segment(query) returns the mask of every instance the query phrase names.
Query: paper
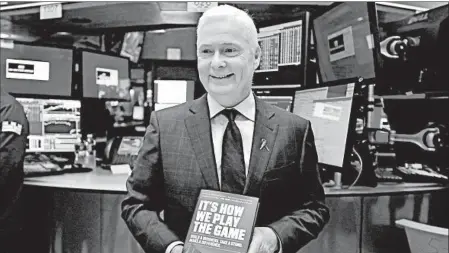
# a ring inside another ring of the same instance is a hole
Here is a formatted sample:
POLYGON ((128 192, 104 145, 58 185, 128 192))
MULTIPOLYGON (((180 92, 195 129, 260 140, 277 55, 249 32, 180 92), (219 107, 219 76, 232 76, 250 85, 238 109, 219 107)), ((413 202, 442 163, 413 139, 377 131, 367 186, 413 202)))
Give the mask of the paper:
POLYGON ((130 164, 122 164, 118 165, 110 165, 110 167, 112 174, 131 174, 131 169, 129 165, 130 164))
POLYGON ((50 19, 61 18, 62 16, 62 4, 60 3, 55 3, 53 4, 41 5, 40 8, 40 18, 41 20, 46 19, 50 19))
POLYGON ((157 90, 156 88, 157 93, 156 95, 157 103, 169 103, 167 104, 173 103, 177 104, 186 102, 187 98, 187 81, 173 80, 154 80, 155 84, 157 85, 157 90))
POLYGON ((161 110, 163 109, 172 107, 177 105, 179 104, 162 104, 156 103, 154 107, 155 112, 156 111, 161 110))
POLYGON ((181 49, 179 48, 167 48, 166 54, 167 54, 166 56, 167 60, 181 60, 181 49))
POLYGON ((343 29, 339 31, 332 34, 328 35, 328 41, 330 60, 332 62, 348 57, 355 55, 354 43, 353 39, 352 28, 351 26, 343 29))
POLYGON ((41 61, 22 60, 12 59, 6 59, 6 78, 17 79, 35 80, 48 81, 50 74, 50 63, 41 61))

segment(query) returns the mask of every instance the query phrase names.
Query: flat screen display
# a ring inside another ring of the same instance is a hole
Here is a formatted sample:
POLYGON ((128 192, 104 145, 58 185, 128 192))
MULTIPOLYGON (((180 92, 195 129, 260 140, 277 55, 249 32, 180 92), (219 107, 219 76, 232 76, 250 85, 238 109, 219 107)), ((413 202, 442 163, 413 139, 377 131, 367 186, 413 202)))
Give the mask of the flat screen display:
POLYGON ((318 155, 318 160, 320 163, 343 168, 345 157, 349 155, 347 149, 348 137, 351 132, 351 120, 355 118, 351 116, 353 104, 355 82, 341 85, 296 91, 294 100, 293 113, 302 117, 310 121, 311 123, 318 155))
POLYGON ((17 94, 59 96, 72 96, 73 49, 66 49, 50 47, 34 46, 15 43, 12 48, 0 48, 0 73, 2 86, 7 92, 17 94))
POLYGON ((93 98, 119 100, 129 100, 130 96, 129 60, 125 58, 97 53, 82 51, 82 67, 83 97, 88 98, 93 98))
POLYGON ((137 155, 140 148, 143 143, 143 137, 135 136, 133 137, 123 137, 121 141, 120 145, 117 151, 117 154, 122 155, 137 155))
POLYGON ((369 4, 365 2, 348 2, 341 3, 317 18, 313 22, 316 41, 316 46, 319 68, 323 83, 339 80, 361 77, 365 79, 370 79, 375 77, 375 63, 373 49, 376 45, 370 26, 369 11, 369 4))

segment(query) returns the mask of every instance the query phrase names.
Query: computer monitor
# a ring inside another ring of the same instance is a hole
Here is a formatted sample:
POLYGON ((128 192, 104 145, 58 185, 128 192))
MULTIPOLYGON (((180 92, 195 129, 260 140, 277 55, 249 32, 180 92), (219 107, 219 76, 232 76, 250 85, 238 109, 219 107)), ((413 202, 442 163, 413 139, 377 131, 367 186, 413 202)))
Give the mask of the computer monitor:
POLYGON ((310 12, 306 11, 295 12, 295 20, 258 28, 258 41, 262 51, 260 63, 254 74, 254 85, 259 86, 274 85, 272 84, 282 85, 301 84, 304 88, 308 83, 310 74, 308 69, 309 65, 310 51, 310 12))
POLYGON ((379 94, 394 94, 417 93, 440 91, 449 91, 449 13, 449 5, 445 5, 428 11, 415 14, 401 20, 383 24, 382 28, 381 49, 383 65, 381 78, 376 88, 379 94))
POLYGON ((258 96, 260 99, 268 103, 269 104, 276 106, 289 112, 291 112, 292 103, 293 101, 293 97, 291 96, 258 96))
POLYGON ((296 91, 293 107, 293 113, 302 117, 310 121, 314 134, 319 163, 341 169, 345 168, 349 161, 354 142, 356 118, 355 112, 356 104, 354 100, 358 87, 355 81, 350 81, 343 84, 296 91))
POLYGON ((4 89, 10 93, 18 95, 42 95, 51 96, 68 97, 72 95, 73 49, 39 46, 35 46, 16 42, 10 47, 1 47, 0 50, 0 81, 4 89))
POLYGON ((143 143, 143 137, 139 136, 123 136, 121 140, 120 144, 117 150, 117 154, 122 155, 137 155, 139 150, 143 143))
POLYGON ((119 56, 108 55, 103 53, 83 51, 81 53, 82 92, 82 97, 87 98, 94 98, 116 100, 129 100, 130 98, 129 90, 130 86, 130 76, 129 59, 119 56))
POLYGON ((30 133, 28 139, 27 152, 74 152, 77 138, 81 133, 80 120, 80 111, 81 105, 80 101, 76 100, 46 99, 24 98, 16 98, 23 105, 30 127, 30 133))
POLYGON ((330 9, 320 16, 314 19, 313 24, 318 65, 322 83, 330 82, 338 80, 361 77, 366 80, 375 79, 380 50, 379 47, 377 23, 375 6, 375 2, 343 2, 332 5, 330 9))

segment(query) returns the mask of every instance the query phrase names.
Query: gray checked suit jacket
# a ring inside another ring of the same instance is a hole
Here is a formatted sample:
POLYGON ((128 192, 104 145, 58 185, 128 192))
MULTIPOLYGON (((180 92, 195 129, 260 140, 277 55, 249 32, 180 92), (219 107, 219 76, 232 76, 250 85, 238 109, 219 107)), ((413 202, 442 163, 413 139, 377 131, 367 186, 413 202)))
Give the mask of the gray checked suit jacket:
MULTIPOLYGON (((122 217, 127 224, 131 232, 146 252, 164 252, 170 243, 185 239, 199 193, 201 189, 219 190, 219 186, 212 142, 210 122, 206 95, 189 103, 159 111, 153 113, 131 175, 127 181, 128 195, 122 204, 122 217), (158 214, 164 209, 164 221, 158 214)), ((256 98, 256 113, 253 143, 247 179, 244 194, 261 198, 256 226, 267 226, 272 228, 280 238, 284 253, 295 252, 317 236, 329 219, 329 210, 324 204, 324 192, 319 176, 317 165, 317 154, 310 122, 302 118, 268 104, 256 98), (266 140, 268 149, 260 149, 262 139, 266 140)))

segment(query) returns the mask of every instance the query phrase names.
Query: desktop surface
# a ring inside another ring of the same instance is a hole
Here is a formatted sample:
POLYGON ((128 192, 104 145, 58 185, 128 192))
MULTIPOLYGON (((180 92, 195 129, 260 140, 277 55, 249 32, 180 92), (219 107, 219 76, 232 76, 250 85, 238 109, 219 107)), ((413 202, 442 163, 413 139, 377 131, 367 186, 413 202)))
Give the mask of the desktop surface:
MULTIPOLYGON (((97 168, 92 171, 85 173, 72 173, 59 175, 30 178, 25 178, 24 185, 33 186, 58 188, 93 191, 127 193, 126 181, 129 176, 128 174, 113 174, 111 171, 97 168)), ((384 195, 407 194, 423 192, 432 192, 447 189, 449 186, 435 183, 382 183, 375 187, 355 186, 347 189, 328 187, 324 188, 326 196, 334 197, 343 196, 367 196, 384 195)))
POLYGON ((10 49, 1 47, 0 54, 0 81, 7 92, 15 94, 25 94, 61 96, 67 97, 72 95, 72 80, 73 58, 73 50, 53 47, 29 45, 14 42, 14 47, 10 49))
POLYGON ((127 174, 114 174, 109 170, 105 170, 101 168, 97 168, 92 171, 85 173, 68 173, 59 175, 25 178, 24 183, 25 185, 67 189, 95 191, 116 192, 126 193, 126 181, 129 175, 127 174))

